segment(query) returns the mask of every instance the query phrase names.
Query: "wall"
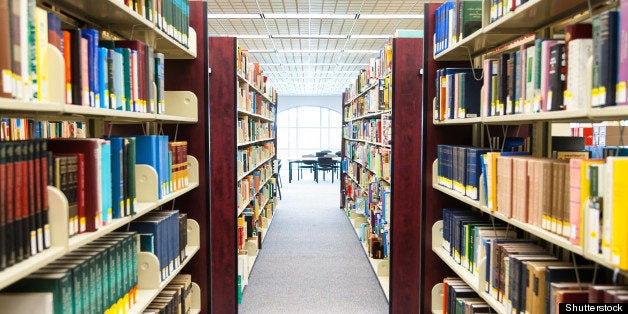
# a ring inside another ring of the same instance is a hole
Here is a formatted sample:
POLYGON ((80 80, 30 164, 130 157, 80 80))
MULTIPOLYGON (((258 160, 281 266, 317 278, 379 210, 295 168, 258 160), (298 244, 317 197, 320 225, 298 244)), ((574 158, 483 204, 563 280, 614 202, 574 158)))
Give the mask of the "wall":
POLYGON ((278 100, 278 112, 301 106, 318 106, 330 109, 341 113, 342 94, 335 95, 325 96, 314 96, 306 95, 302 96, 296 95, 289 95, 283 96, 279 93, 278 100))

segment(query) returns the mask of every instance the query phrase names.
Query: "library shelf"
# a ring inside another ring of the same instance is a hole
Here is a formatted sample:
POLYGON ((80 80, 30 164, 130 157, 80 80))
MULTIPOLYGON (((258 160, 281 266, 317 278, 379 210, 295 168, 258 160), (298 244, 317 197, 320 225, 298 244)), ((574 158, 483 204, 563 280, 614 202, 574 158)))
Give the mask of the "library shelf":
POLYGON ((355 183, 363 189, 365 189, 367 188, 363 186, 358 182, 359 181, 355 179, 355 177, 348 173, 346 173, 347 177, 349 178, 355 183))
POLYGON ((274 155, 267 158, 266 159, 255 166, 250 170, 246 172, 242 175, 238 177, 238 182, 242 180, 248 175, 252 173, 258 168, 263 165, 272 160, 275 156, 274 155))
POLYGON ((98 25, 102 29, 111 31, 120 35, 125 38, 139 39, 147 43, 152 43, 156 52, 164 53, 164 56, 169 59, 193 59, 197 57, 196 42, 196 35, 194 29, 189 28, 189 42, 187 48, 165 32, 156 26, 154 22, 150 21, 124 4, 124 1, 114 0, 86 1, 77 0, 42 0, 43 3, 54 9, 61 9, 67 12, 71 12, 73 16, 85 20, 98 25))
POLYGON ((361 245, 378 280, 387 300, 390 300, 390 280, 389 271, 390 263, 388 259, 376 259, 369 257, 367 245, 361 241, 360 236, 360 223, 367 222, 363 215, 356 217, 348 217, 351 224, 361 245))
POLYGON ((238 115, 244 115, 257 118, 261 120, 267 121, 270 122, 274 122, 274 119, 261 115, 250 112, 247 111, 241 108, 238 108, 237 111, 238 111, 238 115))
POLYGON ((628 106, 609 106, 607 107, 603 107, 591 108, 589 112, 589 117, 593 120, 620 120, 628 118, 628 106))
POLYGON ((251 90, 263 96, 264 100, 271 103, 271 104, 275 104, 275 102, 265 93, 260 90, 253 84, 249 81, 240 73, 237 74, 239 80, 244 83, 248 85, 250 90, 251 90))
POLYGON ((588 109, 580 109, 576 110, 565 110, 523 114, 517 114, 498 116, 482 117, 482 123, 487 124, 524 124, 529 122, 544 121, 585 121, 589 119, 588 113, 588 109))
MULTIPOLYGON (((434 55, 434 61, 457 61, 468 60, 470 56, 474 56, 489 50, 495 48, 504 43, 517 38, 524 34, 530 33, 541 27, 551 24, 555 21, 578 13, 588 8, 588 0, 582 0, 564 1, 558 0, 531 0, 520 6, 513 12, 487 25, 446 49, 434 55)), ((595 6, 604 2, 601 0, 592 0, 590 5, 595 6)))
POLYGON ((503 305, 484 290, 479 278, 483 275, 485 267, 483 267, 484 263, 480 262, 478 268, 481 269, 479 276, 473 274, 452 259, 447 251, 442 246, 442 231, 443 223, 442 220, 435 223, 432 228, 432 251, 446 264, 464 281, 483 299, 498 313, 502 314, 506 313, 505 308, 503 305))
POLYGON ((0 110, 3 112, 25 112, 23 111, 38 113, 62 112, 62 107, 59 103, 51 102, 25 101, 23 100, 4 98, 0 98, 0 110))
MULTIPOLYGON (((256 240, 254 244, 252 241, 247 241, 246 245, 245 246, 245 250, 247 250, 248 258, 248 272, 247 276, 249 276, 254 266, 258 256, 259 249, 256 242, 256 240)), ((266 228, 262 228, 263 231, 262 236, 262 244, 264 240, 267 230, 269 229, 272 222, 272 219, 268 219, 267 222, 266 228)))
MULTIPOLYGON (((266 184, 270 182, 271 177, 267 178, 266 180, 260 187, 256 192, 254 196, 245 201, 237 208, 236 217, 239 217, 248 205, 257 195, 266 184)), ((268 202, 271 198, 268 198, 260 208, 263 208, 268 202)))
POLYGON ((350 141, 363 143, 371 145, 376 146, 387 148, 391 148, 391 145, 386 145, 380 142, 375 142, 367 140, 362 139, 358 139, 344 138, 344 140, 350 141))
POLYGON ((180 272, 200 249, 200 227, 198 223, 191 219, 187 219, 188 228, 187 232, 188 242, 186 249, 186 258, 180 264, 165 280, 161 281, 160 272, 159 260, 154 254, 146 252, 138 252, 138 279, 139 289, 137 295, 137 302, 129 311, 129 313, 142 313, 152 301, 180 272))
POLYGON ((345 120, 345 123, 351 122, 353 121, 376 117, 380 116, 384 114, 391 114, 392 112, 392 110, 383 110, 385 111, 381 111, 370 113, 364 114, 364 115, 352 118, 345 120))
POLYGON ((455 198, 484 212, 498 219, 516 227, 548 242, 563 248, 579 255, 583 256, 583 249, 581 246, 572 244, 568 239, 557 234, 550 232, 539 227, 510 218, 496 211, 491 210, 485 205, 486 201, 482 199, 484 194, 482 185, 480 188, 479 193, 481 199, 478 201, 473 200, 455 191, 440 185, 436 181, 438 170, 437 160, 435 160, 433 164, 433 172, 432 184, 433 188, 451 197, 455 198))
POLYGON ((481 117, 477 117, 475 118, 466 118, 452 119, 442 120, 444 121, 433 120, 433 124, 437 126, 450 125, 460 125, 475 124, 483 122, 481 117))
POLYGON ((240 143, 237 144, 238 147, 242 147, 251 145, 264 142, 273 141, 276 139, 274 138, 265 138, 267 139, 262 139, 251 141, 240 143))
POLYGON ((378 177, 376 178, 378 179, 385 182, 390 183, 390 178, 384 178, 383 176, 379 176, 376 172, 364 165, 362 161, 358 160, 350 160, 365 169, 373 175, 378 177))
POLYGON ((96 117, 100 117, 106 120, 115 121, 151 121, 155 119, 155 114, 151 113, 145 113, 119 110, 102 108, 95 108, 95 107, 67 104, 63 106, 63 113, 73 115, 96 117))

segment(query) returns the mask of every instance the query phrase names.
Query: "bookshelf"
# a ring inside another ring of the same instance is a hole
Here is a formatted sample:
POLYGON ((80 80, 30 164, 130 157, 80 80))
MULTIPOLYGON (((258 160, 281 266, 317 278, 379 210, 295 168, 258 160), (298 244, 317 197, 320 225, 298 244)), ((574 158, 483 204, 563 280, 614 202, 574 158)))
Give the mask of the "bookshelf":
MULTIPOLYGON (((389 300, 391 313, 404 312, 420 312, 420 285, 419 276, 422 263, 420 249, 422 241, 405 241, 409 239, 420 239, 422 198, 420 174, 423 162, 422 151, 423 131, 416 121, 424 115, 420 100, 424 89, 421 83, 422 78, 416 74, 422 66, 422 54, 417 52, 423 51, 423 38, 393 38, 389 57, 392 67, 389 72, 380 77, 391 79, 391 99, 390 108, 362 112, 345 110, 343 116, 343 125, 380 118, 384 115, 391 115, 391 144, 382 145, 381 141, 349 136, 350 129, 344 128, 342 151, 344 165, 341 174, 341 209, 350 210, 353 202, 346 196, 351 185, 364 191, 368 191, 368 185, 361 185, 359 178, 346 169, 354 164, 365 164, 357 158, 352 161, 348 157, 351 153, 349 145, 357 144, 390 151, 390 178, 377 178, 381 185, 390 187, 389 233, 390 237, 390 252, 388 261, 380 259, 369 259, 382 288, 389 300)), ((355 88, 355 92, 348 92, 343 99, 343 108, 350 108, 350 104, 368 95, 378 85, 369 83, 363 77, 364 88, 355 88)), ((362 232, 361 226, 366 220, 365 216, 356 214, 352 210, 350 220, 359 238, 362 232)), ((376 177, 377 171, 358 165, 357 169, 366 176, 376 177)))
MULTIPOLYGON (((584 108, 532 113, 523 113, 439 121, 431 119, 432 106, 426 106, 428 120, 424 121, 432 140, 428 140, 425 153, 428 162, 433 161, 432 165, 426 164, 424 171, 433 182, 425 182, 426 199, 432 209, 425 214, 430 218, 425 222, 433 226, 431 235, 432 249, 439 263, 444 263, 447 269, 437 274, 425 272, 420 281, 427 287, 433 287, 432 293, 437 296, 429 307, 423 307, 425 311, 442 312, 442 305, 434 302, 441 302, 442 294, 442 279, 454 272, 472 288, 498 313, 509 312, 507 301, 503 303, 484 291, 483 284, 478 281, 484 274, 473 274, 456 262, 442 246, 443 236, 443 222, 439 218, 439 211, 445 208, 461 208, 470 207, 483 213, 492 220, 504 222, 525 233, 525 237, 540 240, 550 248, 554 254, 561 254, 575 260, 583 257, 596 264, 623 276, 628 273, 606 259, 590 252, 585 239, 580 239, 582 244, 574 244, 569 237, 511 217, 488 207, 484 194, 484 187, 480 186, 480 200, 473 200, 458 192, 438 184, 438 161, 436 157, 436 144, 468 145, 480 146, 488 139, 485 131, 498 126, 527 126, 532 142, 532 156, 543 157, 550 155, 552 150, 552 123, 618 121, 628 118, 626 106, 613 106, 593 108, 586 104, 584 108), (456 139, 447 134, 470 134, 466 139, 456 139)), ((544 38, 563 33, 566 25, 578 22, 591 22, 590 14, 595 16, 606 10, 616 8, 616 4, 606 3, 602 1, 572 1, 565 5, 555 6, 556 1, 540 1, 530 0, 492 23, 488 23, 488 13, 483 13, 482 28, 449 48, 435 55, 432 43, 428 43, 425 52, 426 58, 424 67, 428 83, 424 103, 431 104, 438 91, 433 85, 437 69, 474 66, 482 68, 482 62, 489 58, 494 58, 503 52, 516 51, 521 45, 532 46, 535 38, 544 38)), ((425 32, 435 34, 434 13, 440 4, 426 4, 425 32)), ((581 216, 579 228, 582 233, 589 218, 581 216)), ((488 9, 488 2, 484 1, 484 10, 488 9)), ((513 136, 505 131, 504 136, 513 136)), ((429 255, 427 260, 434 260, 429 255)))
POLYGON ((208 64, 211 69, 210 79, 211 83, 209 101, 209 132, 220 136, 212 136, 210 142, 210 159, 211 195, 211 236, 212 240, 211 255, 222 257, 213 261, 210 269, 212 280, 211 308, 215 311, 224 312, 237 312, 238 292, 244 287, 238 287, 238 274, 243 275, 242 282, 245 283, 257 257, 258 243, 245 234, 240 236, 242 240, 240 250, 242 258, 238 253, 238 217, 243 217, 253 210, 257 223, 261 222, 262 226, 259 230, 263 240, 272 218, 272 212, 277 203, 273 165, 276 159, 275 152, 276 141, 275 134, 276 107, 277 97, 271 90, 269 84, 265 88, 256 74, 252 74, 253 64, 247 73, 242 70, 247 61, 242 59, 244 50, 238 47, 236 38, 228 37, 209 37, 207 46, 210 51, 208 64), (239 187, 246 182, 257 182, 253 178, 254 174, 269 171, 270 175, 260 177, 257 188, 254 192, 243 197, 238 193, 239 187), (264 133, 253 139, 249 133, 238 133, 248 125, 241 126, 247 121, 253 123, 252 129, 258 130, 256 125, 264 125, 264 133), (266 209, 266 216, 255 212, 255 208, 266 209), (248 162, 248 158, 251 158, 257 162, 248 162), (240 196, 244 202, 238 204, 240 196), (244 164, 251 165, 246 170, 244 164), (262 195, 262 191, 270 193, 262 195))
MULTIPOLYGON (((199 120, 199 109, 202 105, 197 97, 198 92, 173 89, 164 93, 165 113, 144 113, 65 104, 65 61, 59 49, 47 43, 45 57, 49 65, 45 74, 49 83, 44 87, 50 89, 50 100, 45 102, 0 98, 0 113, 5 117, 27 118, 36 120, 49 119, 56 121, 80 121, 86 123, 87 137, 99 137, 104 135, 107 128, 114 135, 156 134, 154 130, 163 125, 195 125, 199 120), (134 127, 145 128, 143 133, 132 131, 134 127)), ((108 221, 106 225, 92 232, 84 232, 70 237, 68 230, 68 198, 58 189, 48 185, 48 195, 51 238, 51 247, 0 272, 0 289, 3 289, 63 257, 67 253, 76 252, 97 242, 107 235, 125 226, 148 213, 153 212, 196 190, 199 186, 202 163, 190 153, 186 162, 190 184, 183 188, 159 198, 158 172, 149 165, 135 164, 135 183, 137 187, 137 200, 134 204, 136 212, 132 215, 108 221)), ((78 24, 90 26, 104 32, 111 32, 113 38, 138 39, 165 54, 166 59, 183 59, 188 63, 193 63, 197 54, 196 39, 197 35, 193 28, 189 27, 190 40, 183 44, 169 36, 154 23, 124 5, 122 1, 76 1, 51 0, 37 2, 38 7, 61 16, 65 27, 73 27, 78 24)), ((138 303, 129 311, 140 314, 163 288, 167 282, 161 282, 155 287, 145 284, 160 280, 158 259, 150 253, 139 252, 140 268, 139 280, 140 290, 138 303), (144 268, 155 261, 158 268, 144 268)), ((189 219, 187 257, 171 276, 170 280, 185 267, 205 244, 200 242, 200 226, 193 219, 189 219)), ((201 285, 195 285, 195 309, 200 312, 202 290, 208 289, 203 277, 194 277, 200 280, 201 285)), ((170 73, 166 72, 166 82, 175 80, 176 75, 168 77, 170 73)))
POLYGON ((53 11, 63 11, 68 12, 74 17, 79 17, 84 20, 96 25, 101 29, 114 32, 125 38, 139 39, 144 42, 149 43, 159 52, 163 52, 168 59, 193 59, 197 57, 197 53, 196 34, 193 28, 189 27, 189 42, 185 45, 175 39, 159 27, 153 21, 149 20, 128 6, 122 1, 113 0, 95 1, 69 0, 40 0, 37 2, 53 11))

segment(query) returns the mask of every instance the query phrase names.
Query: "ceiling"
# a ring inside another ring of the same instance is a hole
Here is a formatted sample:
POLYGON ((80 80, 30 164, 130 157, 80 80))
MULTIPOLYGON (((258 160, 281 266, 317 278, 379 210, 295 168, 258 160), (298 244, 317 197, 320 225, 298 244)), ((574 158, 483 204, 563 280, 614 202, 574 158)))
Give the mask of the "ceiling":
POLYGON ((230 0, 208 0, 208 20, 210 36, 237 36, 239 45, 249 50, 249 56, 252 61, 258 62, 280 95, 327 95, 340 94, 350 83, 355 81, 360 70, 366 67, 370 58, 376 57, 378 53, 398 29, 423 29, 423 3, 428 0, 230 0))

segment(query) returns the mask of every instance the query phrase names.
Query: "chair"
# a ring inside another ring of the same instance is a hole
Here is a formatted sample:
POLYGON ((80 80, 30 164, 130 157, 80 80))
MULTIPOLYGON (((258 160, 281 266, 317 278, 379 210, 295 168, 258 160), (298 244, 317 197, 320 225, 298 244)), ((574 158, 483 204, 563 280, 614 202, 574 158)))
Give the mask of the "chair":
MULTIPOLYGON (((309 169, 311 173, 312 172, 316 170, 316 160, 302 160, 298 165, 298 180, 299 180, 303 177, 302 172, 305 169, 309 169)), ((315 174, 315 181, 316 179, 316 172, 315 174)))
MULTIPOLYGON (((319 170, 324 172, 323 173, 323 180, 325 180, 325 173, 329 171, 332 175, 332 183, 334 183, 334 178, 337 167, 336 166, 336 162, 330 157, 319 157, 316 169, 317 173, 319 170)), ((317 177, 318 178, 318 175, 316 175, 317 177)), ((318 184, 318 179, 317 181, 318 184)))

